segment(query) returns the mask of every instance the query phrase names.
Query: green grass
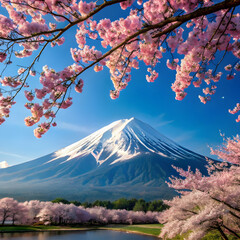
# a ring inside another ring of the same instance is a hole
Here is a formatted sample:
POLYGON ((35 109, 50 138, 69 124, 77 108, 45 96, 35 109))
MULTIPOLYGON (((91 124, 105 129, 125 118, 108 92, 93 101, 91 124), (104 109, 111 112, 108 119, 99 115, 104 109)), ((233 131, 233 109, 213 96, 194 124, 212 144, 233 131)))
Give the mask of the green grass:
POLYGON ((120 231, 133 232, 144 234, 152 235, 154 236, 158 236, 160 234, 160 230, 161 226, 160 224, 143 224, 139 225, 111 225, 103 227, 100 227, 100 229, 118 230, 120 231))
POLYGON ((25 232, 42 231, 59 230, 87 230, 93 228, 91 227, 83 227, 85 226, 80 227, 62 226, 51 226, 40 225, 36 226, 0 226, 0 232, 25 232))
MULTIPOLYGON (((161 224, 140 224, 138 225, 113 225, 105 226, 104 229, 116 230, 123 231, 131 231, 142 234, 146 234, 156 236, 158 237, 160 233, 161 229, 163 225, 161 224)), ((217 232, 217 231, 213 231, 209 233, 201 240, 222 240, 220 233, 217 232)), ((188 234, 186 233, 187 234, 179 235, 177 236, 170 240, 185 240, 188 234)), ((228 236, 229 238, 229 240, 237 240, 237 238, 232 236, 228 236)))
POLYGON ((162 228, 163 226, 163 224, 140 224, 136 226, 141 227, 143 227, 141 226, 148 228, 162 228))
MULTIPOLYGON (((24 232, 43 231, 74 230, 86 230, 103 229, 119 231, 132 232, 141 234, 145 234, 155 236, 159 236, 161 229, 163 225, 161 224, 143 224, 127 225, 111 224, 113 225, 99 226, 84 226, 86 225, 78 226, 46 226, 42 225, 34 226, 0 226, 0 233, 3 232, 24 232)), ((213 231, 209 233, 201 240, 222 240, 221 236, 220 235, 217 231, 213 231)), ((184 240, 184 237, 188 236, 187 235, 187 234, 185 234, 181 236, 179 235, 172 239, 170 240, 184 240)), ((229 240, 236 240, 237 238, 229 236, 229 240)))
MULTIPOLYGON (((222 240, 220 233, 217 231, 213 231, 209 233, 204 237, 203 236, 202 240, 219 240, 217 239, 221 240, 220 239, 222 240)), ((233 236, 228 236, 229 240, 236 240, 239 239, 233 236)))

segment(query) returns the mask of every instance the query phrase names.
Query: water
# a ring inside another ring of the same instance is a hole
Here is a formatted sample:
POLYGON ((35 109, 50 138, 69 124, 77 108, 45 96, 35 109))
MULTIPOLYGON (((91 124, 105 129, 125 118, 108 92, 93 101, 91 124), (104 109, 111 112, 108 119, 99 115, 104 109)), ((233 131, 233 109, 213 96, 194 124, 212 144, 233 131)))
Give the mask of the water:
POLYGON ((0 233, 0 239, 3 240, 159 240, 158 238, 149 236, 140 235, 129 233, 113 231, 105 230, 93 230, 91 231, 65 231, 43 232, 39 232, 17 233, 0 233))

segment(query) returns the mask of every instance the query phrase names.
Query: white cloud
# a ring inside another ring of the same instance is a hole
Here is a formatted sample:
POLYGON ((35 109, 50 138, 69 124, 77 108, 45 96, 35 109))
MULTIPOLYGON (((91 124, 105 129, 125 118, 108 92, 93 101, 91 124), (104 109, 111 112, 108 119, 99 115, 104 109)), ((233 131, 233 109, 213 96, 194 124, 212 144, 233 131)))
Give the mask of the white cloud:
POLYGON ((73 124, 64 122, 60 122, 59 121, 58 126, 60 129, 68 130, 76 132, 80 132, 82 133, 89 134, 93 132, 91 128, 90 130, 89 128, 84 126, 78 125, 73 124))
POLYGON ((167 120, 169 121, 165 120, 167 121, 162 121, 157 124, 155 124, 155 127, 160 127, 168 125, 174 122, 174 120, 167 120))
POLYGON ((1 163, 0 161, 0 168, 5 168, 9 167, 9 165, 6 161, 2 161, 1 163))
POLYGON ((25 156, 24 156, 12 153, 4 152, 0 151, 0 154, 8 156, 13 157, 24 159, 27 157, 25 156))
POLYGON ((152 118, 152 125, 155 129, 156 128, 164 126, 169 125, 174 122, 174 120, 170 120, 166 119, 165 115, 166 117, 165 113, 163 113, 161 114, 156 117, 152 118))
POLYGON ((194 131, 186 131, 182 133, 181 133, 177 136, 176 137, 172 137, 172 138, 175 142, 180 143, 194 139, 194 137, 196 133, 196 131, 192 130, 194 131))

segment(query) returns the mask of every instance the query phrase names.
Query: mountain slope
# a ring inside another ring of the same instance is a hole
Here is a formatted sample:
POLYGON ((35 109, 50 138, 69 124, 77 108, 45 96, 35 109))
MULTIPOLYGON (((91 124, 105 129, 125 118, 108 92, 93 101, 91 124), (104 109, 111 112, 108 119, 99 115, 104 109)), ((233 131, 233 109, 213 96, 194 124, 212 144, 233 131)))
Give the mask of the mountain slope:
POLYGON ((46 195, 51 191, 57 196, 70 196, 71 194, 79 198, 83 197, 85 191, 85 199, 89 199, 93 196, 99 199, 105 199, 104 191, 107 197, 114 198, 118 195, 125 196, 139 196, 150 199, 164 196, 171 197, 175 193, 166 186, 165 181, 172 175, 176 175, 176 171, 170 166, 174 165, 186 169, 189 164, 193 169, 198 168, 205 173, 206 161, 204 157, 191 151, 186 149, 167 138, 148 125, 135 118, 116 121, 85 138, 56 152, 35 160, 4 169, 0 169, 0 192, 5 193, 19 195, 24 193, 28 196, 33 195, 32 198, 38 194, 38 198, 50 198, 54 198, 46 195), (39 197, 39 191, 42 192, 42 196, 39 197), (3 183, 8 184, 8 189, 3 183))

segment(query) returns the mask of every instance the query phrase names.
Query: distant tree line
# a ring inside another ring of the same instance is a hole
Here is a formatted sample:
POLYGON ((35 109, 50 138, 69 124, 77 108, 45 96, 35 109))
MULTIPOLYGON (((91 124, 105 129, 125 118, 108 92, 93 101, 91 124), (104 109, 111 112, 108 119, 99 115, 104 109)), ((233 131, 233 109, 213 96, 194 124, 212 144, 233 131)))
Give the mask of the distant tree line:
POLYGON ((36 224, 55 225, 89 224, 97 225, 102 224, 124 224, 147 223, 155 223, 159 222, 160 213, 151 211, 143 212, 145 211, 134 211, 122 209, 107 209, 101 206, 95 206, 89 207, 77 206, 72 203, 68 204, 65 199, 65 204, 59 201, 64 199, 55 199, 59 202, 43 202, 38 200, 34 200, 23 202, 19 202, 11 198, 4 198, 0 200, 0 224, 3 225, 7 224, 30 225, 36 224))
POLYGON ((142 211, 146 212, 149 211, 160 212, 165 210, 169 207, 161 200, 157 200, 151 201, 148 202, 143 199, 137 199, 133 198, 131 199, 121 198, 112 202, 110 201, 105 201, 97 200, 92 203, 90 202, 84 202, 82 203, 78 201, 69 201, 63 198, 57 198, 51 201, 54 203, 73 204, 77 206, 81 206, 85 208, 91 208, 96 206, 99 207, 103 207, 107 209, 124 209, 130 211, 142 211))

